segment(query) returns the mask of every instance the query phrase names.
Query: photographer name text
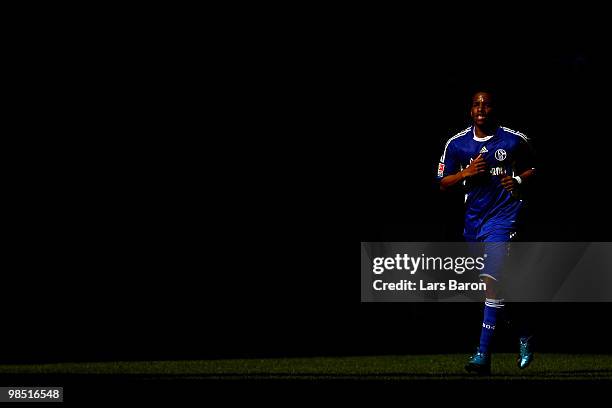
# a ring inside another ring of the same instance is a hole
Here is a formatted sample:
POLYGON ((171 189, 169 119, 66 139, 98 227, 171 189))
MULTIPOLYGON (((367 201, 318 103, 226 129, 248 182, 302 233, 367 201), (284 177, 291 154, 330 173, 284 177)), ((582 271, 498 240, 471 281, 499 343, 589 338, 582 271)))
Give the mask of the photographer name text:
POLYGON ((486 291, 486 284, 483 282, 472 282, 466 283, 455 280, 449 280, 446 282, 428 282, 421 280, 417 282, 409 280, 401 280, 397 282, 384 282, 381 280, 373 280, 373 289, 377 291, 486 291))

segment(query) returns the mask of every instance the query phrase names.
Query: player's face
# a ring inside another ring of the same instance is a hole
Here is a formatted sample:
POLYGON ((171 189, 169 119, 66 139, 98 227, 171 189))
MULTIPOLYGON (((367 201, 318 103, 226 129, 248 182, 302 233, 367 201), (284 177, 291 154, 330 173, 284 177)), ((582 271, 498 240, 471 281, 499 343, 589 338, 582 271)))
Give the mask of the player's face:
POLYGON ((472 100, 471 117, 476 125, 480 127, 485 127, 492 123, 494 110, 493 107, 493 100, 492 96, 488 93, 484 92, 480 92, 475 94, 472 100))

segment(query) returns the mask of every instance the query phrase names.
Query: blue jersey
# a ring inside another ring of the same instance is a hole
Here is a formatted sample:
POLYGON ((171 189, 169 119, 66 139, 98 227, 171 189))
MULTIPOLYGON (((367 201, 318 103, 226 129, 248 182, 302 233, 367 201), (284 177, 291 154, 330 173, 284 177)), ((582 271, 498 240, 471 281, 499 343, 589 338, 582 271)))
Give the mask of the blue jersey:
POLYGON ((517 193, 511 193, 504 189, 500 182, 500 176, 505 175, 514 176, 527 169, 532 168, 532 156, 528 138, 522 133, 503 127, 498 127, 493 135, 481 138, 477 137, 472 125, 449 139, 446 144, 438 166, 437 176, 439 181, 446 176, 454 174, 464 169, 481 153, 486 162, 489 173, 472 177, 464 181, 466 192, 465 202, 466 206, 464 235, 467 240, 488 241, 490 237, 495 237, 494 241, 508 241, 516 230, 516 224, 523 202, 517 193))

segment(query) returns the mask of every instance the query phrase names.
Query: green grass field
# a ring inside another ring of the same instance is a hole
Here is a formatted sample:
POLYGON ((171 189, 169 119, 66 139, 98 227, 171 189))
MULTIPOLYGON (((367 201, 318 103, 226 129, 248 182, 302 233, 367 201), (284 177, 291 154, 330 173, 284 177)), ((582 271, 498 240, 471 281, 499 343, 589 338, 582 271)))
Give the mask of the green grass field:
POLYGON ((547 354, 539 353, 531 367, 523 371, 516 369, 514 354, 493 354, 492 376, 482 377, 467 374, 463 368, 467 356, 463 354, 343 357, 286 358, 208 360, 182 361, 117 362, 68 363, 19 365, 0 365, 0 376, 20 375, 85 376, 93 374, 131 376, 147 379, 257 379, 334 380, 338 379, 375 380, 483 380, 520 381, 539 380, 566 381, 612 380, 612 355, 591 355, 547 354))

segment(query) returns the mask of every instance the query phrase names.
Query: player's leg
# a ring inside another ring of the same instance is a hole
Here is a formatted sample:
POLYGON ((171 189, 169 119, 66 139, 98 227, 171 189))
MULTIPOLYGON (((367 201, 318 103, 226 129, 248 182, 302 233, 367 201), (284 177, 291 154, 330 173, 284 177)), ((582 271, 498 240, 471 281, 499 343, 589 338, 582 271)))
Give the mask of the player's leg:
POLYGON ((485 267, 480 276, 481 280, 486 284, 485 300, 480 340, 479 346, 476 352, 470 359, 466 367, 466 371, 484 374, 490 373, 490 362, 491 346, 498 321, 500 322, 504 307, 503 297, 501 298, 500 288, 498 284, 507 252, 507 247, 506 242, 498 242, 503 238, 492 235, 485 240, 485 252, 486 256, 485 267))
POLYGON ((530 303, 510 303, 510 308, 513 331, 517 336, 519 340, 519 350, 517 360, 517 364, 520 369, 523 369, 530 365, 534 358, 534 331, 531 319, 538 304, 530 303))
POLYGON ((504 300, 499 297, 497 293, 497 283, 493 278, 487 277, 483 277, 482 280, 487 286, 485 303, 484 305, 483 318, 479 348, 483 353, 490 353, 491 345, 498 322, 502 321, 502 316, 505 305, 504 300))
MULTIPOLYGON (((506 317, 511 323, 512 330, 519 340, 519 351, 517 359, 517 364, 520 369, 526 368, 534 359, 533 345, 534 341, 534 333, 532 321, 534 313, 534 309, 537 309, 537 304, 524 303, 520 302, 510 302, 505 308, 506 317)), ((517 242, 520 236, 525 234, 523 231, 519 232, 514 231, 510 233, 510 240, 508 244, 508 254, 510 256, 511 242, 517 242)))
POLYGON ((499 234, 495 235, 489 235, 485 240, 484 250, 487 257, 485 263, 485 267, 480 276, 481 280, 486 284, 484 314, 479 348, 485 352, 489 353, 495 330, 499 323, 502 319, 505 306, 502 294, 503 290, 500 284, 503 269, 508 253, 508 242, 505 241, 507 234, 499 234))

